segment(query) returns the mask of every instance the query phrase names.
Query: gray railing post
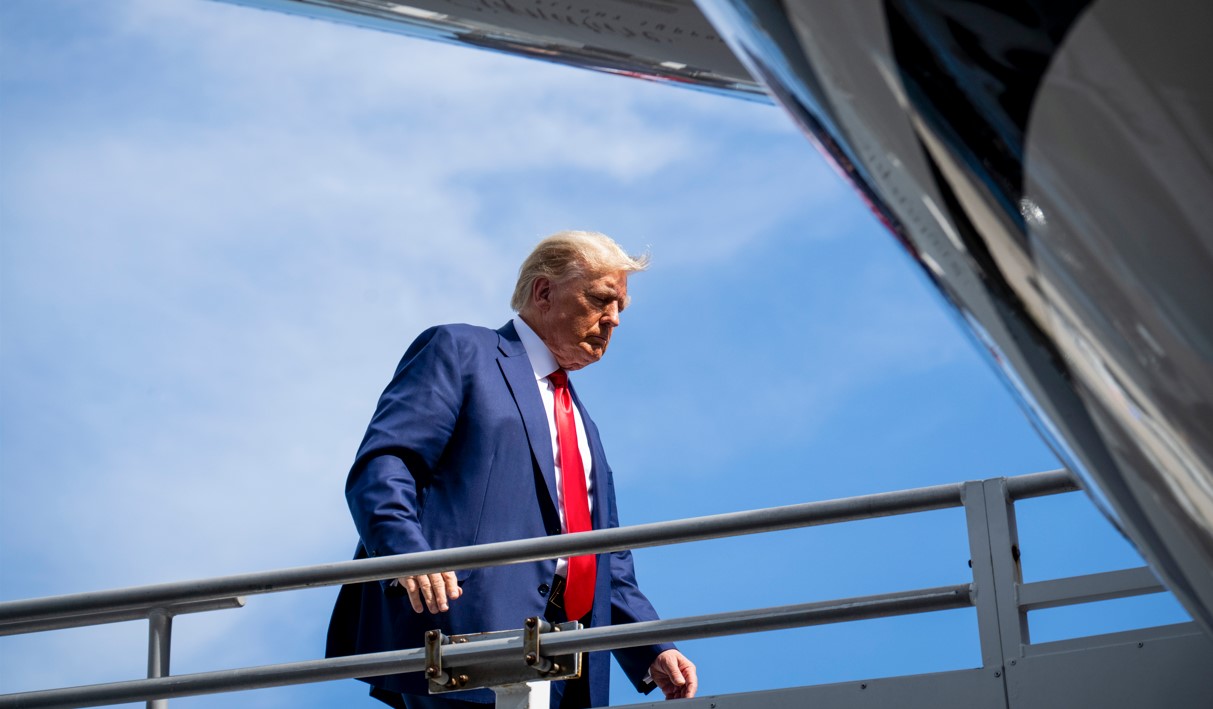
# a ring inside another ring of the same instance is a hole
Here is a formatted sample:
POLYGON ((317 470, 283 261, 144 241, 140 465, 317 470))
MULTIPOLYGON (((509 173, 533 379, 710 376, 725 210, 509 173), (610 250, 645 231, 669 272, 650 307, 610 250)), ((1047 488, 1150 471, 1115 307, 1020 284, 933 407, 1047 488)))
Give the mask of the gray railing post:
POLYGON ((983 483, 978 480, 964 483, 963 497, 970 548, 970 564, 973 576, 973 602, 977 612, 982 668, 1002 668, 1002 644, 998 618, 998 608, 993 566, 990 554, 990 534, 983 483))
POLYGON ((1022 657, 1022 645, 1028 641, 1026 615, 1019 609, 1016 593, 1022 579, 1013 502, 1009 496, 1005 479, 965 482, 963 494, 969 536, 974 585, 973 597, 977 612, 983 666, 995 672, 997 677, 1004 678, 1007 662, 1013 663, 1022 657))
POLYGON ((526 683, 501 685, 492 688, 496 699, 495 709, 550 709, 550 689, 548 681, 532 681, 526 683))
POLYGON ((991 543, 990 549, 997 592, 1003 659, 1013 664, 1019 658, 1023 658, 1023 646, 1030 642, 1026 613, 1019 608, 1018 589, 1022 582, 1022 568, 1020 562, 1020 551, 1014 502, 1009 493, 1006 478, 1000 478, 983 481, 991 543))
MULTIPOLYGON (((148 678, 157 678, 169 676, 170 671, 170 663, 172 620, 172 614, 166 609, 153 609, 149 614, 148 666, 147 674, 148 678)), ((146 702, 146 709, 168 709, 168 699, 153 699, 146 702)))

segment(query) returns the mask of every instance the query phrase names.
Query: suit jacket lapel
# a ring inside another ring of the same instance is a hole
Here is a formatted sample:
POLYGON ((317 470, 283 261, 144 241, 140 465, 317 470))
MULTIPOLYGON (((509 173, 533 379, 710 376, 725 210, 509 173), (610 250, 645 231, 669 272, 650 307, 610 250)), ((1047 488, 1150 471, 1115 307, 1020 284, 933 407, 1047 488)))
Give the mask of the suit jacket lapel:
POLYGON ((497 359, 523 421, 533 458, 541 473, 553 510, 558 510, 558 503, 550 429, 546 420, 546 414, 530 361, 513 325, 511 321, 498 330, 500 355, 497 359))
POLYGON ((580 401, 574 386, 570 383, 569 387, 572 398, 579 411, 584 425, 592 459, 590 475, 591 485, 591 494, 593 498, 592 517, 594 529, 603 529, 609 526, 607 521, 608 509, 606 494, 606 472, 608 468, 598 430, 580 401))

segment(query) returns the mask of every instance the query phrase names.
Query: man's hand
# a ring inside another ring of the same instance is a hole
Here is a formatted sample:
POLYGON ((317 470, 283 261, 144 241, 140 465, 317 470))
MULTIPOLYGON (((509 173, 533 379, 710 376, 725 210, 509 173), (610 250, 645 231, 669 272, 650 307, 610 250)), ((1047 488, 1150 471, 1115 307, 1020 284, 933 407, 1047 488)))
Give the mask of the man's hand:
POLYGON ((407 591, 413 610, 417 613, 422 613, 424 609, 428 609, 430 613, 444 612, 449 610, 448 601, 459 598, 462 594, 462 590, 458 585, 456 574, 448 571, 434 574, 403 577, 396 580, 407 591))
POLYGON ((695 696, 697 688, 696 666, 677 650, 672 649, 662 652, 650 665, 650 675, 667 700, 682 698, 691 698, 695 696))

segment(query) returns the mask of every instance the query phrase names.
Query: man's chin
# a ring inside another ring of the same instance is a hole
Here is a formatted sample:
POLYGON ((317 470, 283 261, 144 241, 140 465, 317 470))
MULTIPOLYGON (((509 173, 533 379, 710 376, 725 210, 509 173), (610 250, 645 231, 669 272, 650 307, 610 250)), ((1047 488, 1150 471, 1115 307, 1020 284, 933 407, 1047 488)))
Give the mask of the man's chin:
POLYGON ((568 371, 575 371, 583 368, 600 360, 605 353, 605 347, 596 351, 579 350, 574 357, 567 362, 558 362, 562 368, 568 371))

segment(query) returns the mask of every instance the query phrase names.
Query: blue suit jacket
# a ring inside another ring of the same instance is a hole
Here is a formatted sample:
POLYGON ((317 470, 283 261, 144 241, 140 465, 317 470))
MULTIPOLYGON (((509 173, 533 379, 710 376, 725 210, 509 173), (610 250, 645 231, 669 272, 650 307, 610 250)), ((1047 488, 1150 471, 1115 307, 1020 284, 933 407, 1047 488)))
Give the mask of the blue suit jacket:
MULTIPOLYGON (((378 404, 346 483, 346 495, 360 538, 356 559, 559 534, 554 464, 548 422, 528 356, 511 322, 497 331, 466 325, 437 326, 422 333, 406 352, 378 404)), ((526 617, 543 615, 556 561, 548 561, 457 571, 463 594, 444 614, 415 613, 402 591, 384 582, 346 585, 340 592, 329 629, 328 657, 423 646, 423 632, 438 627, 447 635, 520 628, 526 617)), ((637 585, 630 551, 598 555, 597 584, 591 626, 657 619, 657 614, 637 585)), ((616 527, 618 522, 612 476, 597 429, 573 390, 572 394, 584 422, 592 456, 593 527, 616 527)), ((618 650, 615 657, 641 692, 652 688, 642 682, 651 661, 671 644, 618 650)), ((588 669, 592 705, 608 704, 609 670, 606 653, 591 653, 588 669)), ((403 693, 426 694, 426 682, 420 672, 365 679, 376 687, 403 693)), ((487 689, 452 696, 469 700, 493 701, 487 689)))

